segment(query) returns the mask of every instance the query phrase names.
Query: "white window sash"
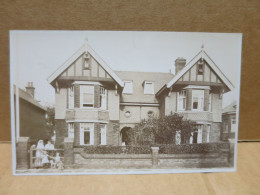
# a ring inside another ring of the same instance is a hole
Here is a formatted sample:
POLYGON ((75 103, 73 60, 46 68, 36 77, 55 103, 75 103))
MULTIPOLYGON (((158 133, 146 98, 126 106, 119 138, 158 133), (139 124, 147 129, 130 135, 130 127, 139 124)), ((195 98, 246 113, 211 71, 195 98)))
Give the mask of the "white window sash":
POLYGON ((72 87, 68 89, 68 107, 69 109, 73 109, 74 107, 74 91, 73 87, 72 87))
POLYGON ((93 108, 94 106, 94 86, 92 85, 81 85, 80 88, 80 107, 83 108, 93 108), (93 101, 89 102, 84 102, 84 94, 88 94, 93 96, 93 101), (88 86, 92 88, 92 90, 87 92, 85 86, 88 86), (85 104, 92 104, 92 106, 88 106, 86 107, 82 106, 85 104))
POLYGON ((154 93, 154 83, 152 82, 145 82, 144 87, 144 94, 147 95, 151 94, 152 96, 154 93))
POLYGON ((192 110, 195 111, 203 111, 204 109, 204 90, 192 90, 192 110), (194 98, 198 98, 198 102, 197 109, 195 108, 193 108, 194 98), (197 91, 203 92, 199 95, 196 95, 194 94, 195 92, 195 91, 199 92, 197 91))
POLYGON ((106 139, 107 125, 104 125, 103 128, 100 129, 101 137, 101 143, 100 144, 102 145, 106 145, 107 143, 106 144, 106 139))
POLYGON ((181 91, 177 93, 177 109, 178 111, 182 111, 186 109, 186 96, 185 92, 183 91, 181 91), (185 95, 181 95, 181 94, 185 94, 185 95))
POLYGON ((211 126, 209 124, 207 127, 207 138, 206 142, 209 143, 210 137, 210 130, 211 126))
POLYGON ((124 81, 124 85, 123 92, 121 93, 126 94, 132 94, 133 92, 133 82, 131 81, 124 81))
POLYGON ((88 144, 84 144, 84 132, 86 132, 83 128, 83 124, 85 123, 80 123, 80 145, 94 145, 94 123, 87 123, 92 125, 91 126, 90 130, 87 131, 90 132, 90 143, 88 144))
POLYGON ((197 137, 197 143, 202 143, 202 125, 199 125, 197 137))
POLYGON ((100 109, 105 110, 107 109, 107 90, 102 87, 101 88, 100 95, 101 101, 101 105, 100 109))

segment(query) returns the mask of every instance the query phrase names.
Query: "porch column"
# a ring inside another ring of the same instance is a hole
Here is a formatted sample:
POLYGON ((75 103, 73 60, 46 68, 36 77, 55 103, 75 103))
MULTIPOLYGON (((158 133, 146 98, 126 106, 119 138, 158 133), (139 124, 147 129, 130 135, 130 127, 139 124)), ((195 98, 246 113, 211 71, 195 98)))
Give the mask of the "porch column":
POLYGON ((16 147, 16 168, 19 169, 28 169, 29 167, 29 137, 19 137, 18 140, 16 147))

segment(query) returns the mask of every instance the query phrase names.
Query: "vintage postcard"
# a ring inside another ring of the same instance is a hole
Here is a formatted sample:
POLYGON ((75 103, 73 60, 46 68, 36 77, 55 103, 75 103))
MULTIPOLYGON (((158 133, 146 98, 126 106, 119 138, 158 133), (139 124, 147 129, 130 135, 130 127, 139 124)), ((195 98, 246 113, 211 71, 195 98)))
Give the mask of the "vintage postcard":
POLYGON ((61 175, 84 174, 140 174, 163 173, 208 172, 236 171, 236 145, 238 135, 242 34, 236 33, 199 33, 177 32, 93 31, 10 31, 10 75, 13 171, 13 175, 61 175))

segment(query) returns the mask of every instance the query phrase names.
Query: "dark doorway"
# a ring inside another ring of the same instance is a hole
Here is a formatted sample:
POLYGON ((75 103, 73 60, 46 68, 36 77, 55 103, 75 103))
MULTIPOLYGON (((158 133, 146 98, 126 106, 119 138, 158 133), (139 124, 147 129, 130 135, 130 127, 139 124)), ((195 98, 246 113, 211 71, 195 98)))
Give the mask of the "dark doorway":
POLYGON ((198 132, 196 131, 194 132, 193 133, 193 143, 197 143, 198 132))
POLYGON ((130 143, 130 139, 129 134, 131 130, 131 128, 129 127, 124 127, 121 131, 120 133, 121 137, 121 142, 122 144, 125 143, 125 145, 129 145, 130 143))

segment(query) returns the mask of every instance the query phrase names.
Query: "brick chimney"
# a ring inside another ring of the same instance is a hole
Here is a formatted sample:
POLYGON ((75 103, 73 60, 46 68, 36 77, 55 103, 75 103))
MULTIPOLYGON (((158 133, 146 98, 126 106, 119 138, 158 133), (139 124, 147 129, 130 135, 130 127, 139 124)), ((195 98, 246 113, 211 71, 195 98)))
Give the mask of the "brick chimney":
POLYGON ((28 82, 28 86, 26 88, 26 92, 29 93, 34 99, 34 94, 35 88, 33 86, 33 82, 28 82))
POLYGON ((175 74, 176 74, 183 69, 186 64, 186 59, 179 57, 175 60, 175 74))

